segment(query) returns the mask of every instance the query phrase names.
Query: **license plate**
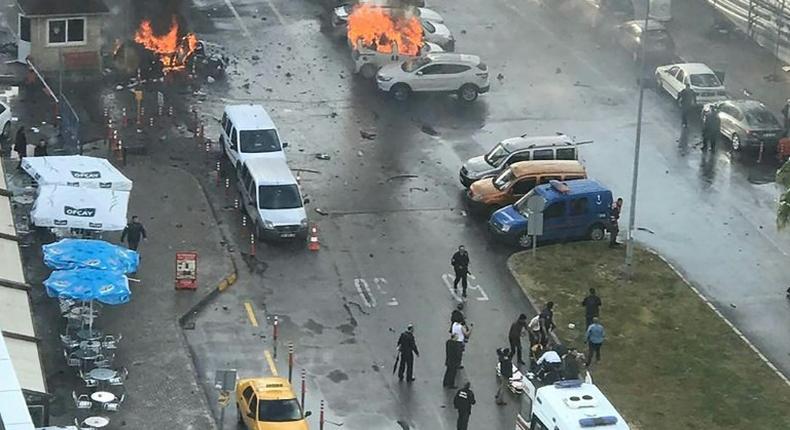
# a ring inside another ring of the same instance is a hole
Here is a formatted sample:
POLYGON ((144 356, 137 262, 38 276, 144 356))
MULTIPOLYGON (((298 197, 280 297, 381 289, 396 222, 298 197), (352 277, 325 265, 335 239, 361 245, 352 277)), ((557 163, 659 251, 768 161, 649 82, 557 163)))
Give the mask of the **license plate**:
POLYGON ((296 234, 294 233, 281 233, 280 236, 282 238, 292 238, 296 236, 296 234))
POLYGON ((776 133, 766 133, 762 136, 767 137, 775 137, 776 135, 776 133))

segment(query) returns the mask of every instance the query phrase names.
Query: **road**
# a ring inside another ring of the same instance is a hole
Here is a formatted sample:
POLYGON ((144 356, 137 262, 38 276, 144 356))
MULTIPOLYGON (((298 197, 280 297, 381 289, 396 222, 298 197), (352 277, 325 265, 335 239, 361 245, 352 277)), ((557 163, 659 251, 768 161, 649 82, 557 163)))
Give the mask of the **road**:
MULTIPOLYGON (((200 109, 218 118, 225 103, 256 102, 264 103, 290 145, 288 156, 292 169, 310 169, 301 174, 312 220, 318 223, 322 248, 317 254, 292 246, 261 244, 258 249, 259 265, 196 320, 196 329, 188 334, 203 379, 209 383, 216 368, 237 367, 243 377, 271 372, 263 351, 271 348, 271 320, 277 315, 281 323, 277 366, 283 374, 284 344, 295 343, 297 367, 308 373, 308 408, 316 412, 319 399, 326 399, 328 419, 347 428, 451 429, 455 425, 450 392, 440 387, 447 322, 455 301, 444 282, 452 252, 461 243, 469 249, 475 281, 467 309, 468 319, 477 322, 460 380, 471 380, 479 401, 472 414, 472 428, 511 428, 516 401, 503 408, 493 405, 495 348, 506 345, 507 326, 520 312, 533 312, 503 265, 512 250, 489 240, 483 221, 465 215, 457 173, 462 160, 481 153, 501 139, 520 134, 549 134, 559 131, 596 142, 580 150, 589 173, 626 198, 628 205, 637 97, 634 68, 627 56, 600 43, 574 20, 536 2, 459 0, 431 2, 457 36, 457 51, 480 54, 492 72, 492 91, 470 107, 444 96, 416 97, 403 105, 377 93, 371 83, 352 77, 348 49, 320 31, 320 5, 303 1, 270 0, 244 3, 231 1, 196 1, 189 15, 195 32, 227 47, 233 59, 228 83, 204 87, 209 96, 200 109), (399 383, 390 372, 398 333, 414 322, 421 355, 416 361, 416 383, 399 383), (377 133, 373 141, 360 137, 360 130, 377 133), (316 160, 315 153, 328 153, 331 160, 316 160)), ((700 156, 698 126, 681 137, 678 115, 670 99, 647 90, 636 239, 667 256, 786 373, 790 374, 790 342, 774 339, 774 333, 788 326, 787 306, 781 296, 790 277, 783 268, 790 241, 775 231, 773 216, 777 191, 769 170, 745 160, 733 160, 723 147, 713 155, 700 156)), ((213 137, 219 132, 215 123, 208 131, 213 137)))

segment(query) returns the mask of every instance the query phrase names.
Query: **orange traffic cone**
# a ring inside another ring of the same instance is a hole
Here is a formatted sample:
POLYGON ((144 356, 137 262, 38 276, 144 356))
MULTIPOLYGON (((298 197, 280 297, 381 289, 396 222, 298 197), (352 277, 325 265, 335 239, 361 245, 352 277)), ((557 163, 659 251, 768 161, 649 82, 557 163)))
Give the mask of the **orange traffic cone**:
POLYGON ((319 241, 318 236, 317 226, 314 224, 310 227, 310 231, 308 243, 308 249, 311 251, 317 251, 320 249, 320 245, 319 241))

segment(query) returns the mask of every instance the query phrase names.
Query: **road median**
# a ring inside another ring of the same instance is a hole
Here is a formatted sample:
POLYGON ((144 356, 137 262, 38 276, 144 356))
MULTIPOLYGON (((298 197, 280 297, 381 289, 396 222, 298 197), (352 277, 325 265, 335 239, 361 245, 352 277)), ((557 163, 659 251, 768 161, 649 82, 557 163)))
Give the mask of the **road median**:
POLYGON ((642 249, 635 251, 636 271, 630 282, 621 278, 624 255, 623 249, 610 250, 601 242, 581 242, 540 248, 534 259, 529 251, 515 254, 508 259, 508 266, 522 289, 538 309, 548 301, 554 301, 558 337, 568 345, 584 348, 584 310, 580 305, 589 288, 595 288, 602 298, 601 321, 607 331, 607 339, 602 349, 602 362, 593 365, 592 372, 596 383, 635 429, 691 429, 790 428, 790 388, 696 293, 660 256, 642 249))

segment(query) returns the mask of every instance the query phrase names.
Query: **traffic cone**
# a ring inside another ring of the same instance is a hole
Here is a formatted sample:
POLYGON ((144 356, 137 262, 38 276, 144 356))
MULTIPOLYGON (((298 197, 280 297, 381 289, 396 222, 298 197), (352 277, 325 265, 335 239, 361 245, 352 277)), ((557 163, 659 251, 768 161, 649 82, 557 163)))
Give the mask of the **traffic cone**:
POLYGON ((320 248, 320 243, 318 237, 317 225, 313 224, 310 228, 310 231, 308 243, 308 249, 311 251, 318 251, 320 248))

